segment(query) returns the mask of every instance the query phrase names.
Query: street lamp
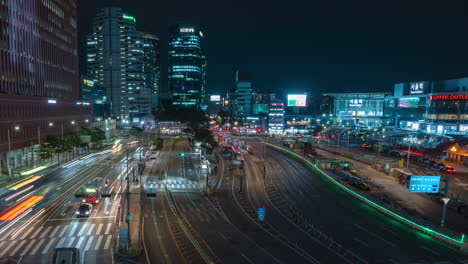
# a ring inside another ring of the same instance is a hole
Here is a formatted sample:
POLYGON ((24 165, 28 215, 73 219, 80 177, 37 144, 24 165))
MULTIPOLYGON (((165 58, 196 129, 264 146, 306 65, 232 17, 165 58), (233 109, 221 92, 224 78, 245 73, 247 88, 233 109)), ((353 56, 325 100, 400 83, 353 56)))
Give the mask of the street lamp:
POLYGON ((74 125, 75 123, 74 119, 73 121, 72 119, 71 124, 74 125))
POLYGON ((51 121, 49 124, 49 127, 52 127, 53 125, 53 123, 51 121))

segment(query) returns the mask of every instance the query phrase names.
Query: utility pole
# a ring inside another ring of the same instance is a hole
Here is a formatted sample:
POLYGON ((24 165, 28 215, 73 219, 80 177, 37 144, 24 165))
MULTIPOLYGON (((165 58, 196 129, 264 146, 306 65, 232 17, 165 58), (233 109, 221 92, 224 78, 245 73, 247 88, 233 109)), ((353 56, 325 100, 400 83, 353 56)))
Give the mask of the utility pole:
POLYGON ((443 202, 442 215, 440 223, 440 227, 441 225, 443 227, 445 223, 446 212, 446 208, 447 206, 448 200, 445 200, 449 198, 448 195, 449 191, 449 187, 450 177, 448 176, 446 176, 445 180, 442 181, 445 181, 444 195, 443 202))
POLYGON ((127 225, 127 234, 128 238, 127 245, 127 250, 130 245, 131 241, 130 234, 130 223, 131 219, 130 208, 130 191, 129 172, 129 151, 127 147, 126 156, 127 156, 126 177, 127 185, 126 189, 127 207, 127 215, 126 219, 127 225))
POLYGON ((8 127, 7 131, 8 141, 8 152, 6 156, 7 156, 7 165, 8 173, 11 178, 12 174, 12 170, 10 162, 11 146, 10 130, 8 127))
POLYGON ((265 159, 266 153, 266 143, 264 142, 262 142, 262 147, 263 145, 262 151, 263 149, 262 153, 263 152, 262 154, 263 158, 263 180, 267 179, 266 178, 266 163, 265 159))
POLYGON ((411 140, 411 136, 410 139, 408 140, 410 140, 408 149, 407 158, 407 169, 409 169, 410 156, 411 142, 412 144, 411 140))

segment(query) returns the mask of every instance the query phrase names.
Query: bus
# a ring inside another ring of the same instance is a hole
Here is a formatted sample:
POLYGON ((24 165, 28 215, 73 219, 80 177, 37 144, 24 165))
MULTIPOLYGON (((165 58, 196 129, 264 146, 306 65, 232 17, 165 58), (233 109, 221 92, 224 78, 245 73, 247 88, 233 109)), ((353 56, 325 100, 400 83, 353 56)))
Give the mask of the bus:
POLYGON ((55 248, 54 250, 52 259, 51 264, 81 264, 80 259, 80 250, 77 248, 67 248, 63 247, 65 248, 55 248))
POLYGON ((75 194, 76 199, 77 198, 81 198, 83 203, 89 203, 93 205, 95 205, 99 203, 101 199, 102 178, 100 177, 96 177, 95 179, 89 182, 85 186, 80 188, 75 194))

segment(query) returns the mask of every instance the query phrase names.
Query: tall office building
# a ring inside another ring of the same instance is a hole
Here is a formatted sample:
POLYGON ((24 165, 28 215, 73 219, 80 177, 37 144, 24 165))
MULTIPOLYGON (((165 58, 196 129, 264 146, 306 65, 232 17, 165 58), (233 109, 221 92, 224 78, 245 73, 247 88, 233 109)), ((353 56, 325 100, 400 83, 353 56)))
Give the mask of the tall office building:
POLYGON ((245 71, 241 71, 237 70, 235 74, 235 86, 233 92, 234 92, 233 96, 234 102, 233 101, 234 107, 234 114, 235 120, 240 121, 245 121, 245 118, 251 114, 252 98, 252 93, 251 76, 250 72, 245 71))
POLYGON ((201 41, 204 34, 195 25, 183 24, 178 24, 170 27, 169 32, 169 53, 168 68, 169 88, 172 94, 172 105, 178 107, 195 107, 200 108, 204 91, 206 67, 206 59, 201 46, 201 41))
POLYGON ((68 133, 82 126, 87 126, 91 113, 91 106, 78 101, 80 96, 77 49, 76 0, 70 0, 52 1, 48 0, 38 1, 0 1, 0 164, 0 172, 11 174, 21 168, 33 166, 38 159, 38 155, 34 151, 34 146, 44 142, 48 135, 59 135, 68 133))
POLYGON ((155 109, 159 106, 160 84, 160 45, 159 38, 153 34, 147 33, 143 33, 143 40, 144 62, 144 75, 145 87, 151 91, 151 108, 155 109))
POLYGON ((104 86, 111 105, 111 114, 117 117, 132 122, 139 123, 142 116, 149 114, 151 111, 151 91, 145 87, 144 71, 143 33, 137 31, 135 27, 136 22, 135 18, 125 13, 119 8, 104 8, 94 17, 92 34, 88 35, 86 44, 87 52, 87 75, 91 78, 99 85, 104 86))

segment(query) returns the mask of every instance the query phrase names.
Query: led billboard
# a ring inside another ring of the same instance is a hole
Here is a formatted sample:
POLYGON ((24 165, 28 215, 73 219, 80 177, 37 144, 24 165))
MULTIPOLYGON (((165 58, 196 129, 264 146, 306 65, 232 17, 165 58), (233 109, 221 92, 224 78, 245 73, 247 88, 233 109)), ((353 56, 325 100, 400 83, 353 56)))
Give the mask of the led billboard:
POLYGON ((211 95, 210 97, 210 101, 213 102, 220 102, 221 100, 221 96, 219 95, 211 95))
POLYGON ((303 94, 288 94, 288 106, 305 107, 306 105, 306 99, 307 95, 303 94))

